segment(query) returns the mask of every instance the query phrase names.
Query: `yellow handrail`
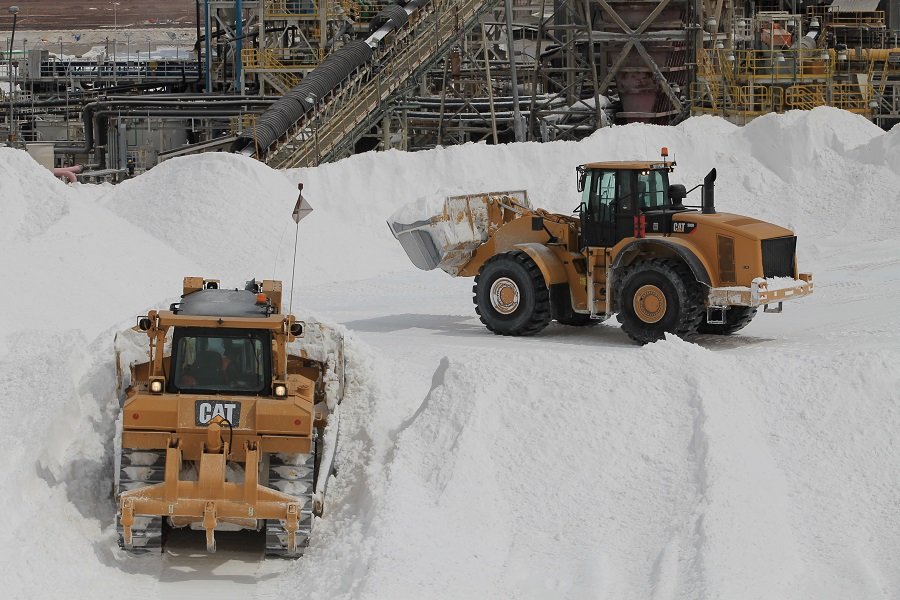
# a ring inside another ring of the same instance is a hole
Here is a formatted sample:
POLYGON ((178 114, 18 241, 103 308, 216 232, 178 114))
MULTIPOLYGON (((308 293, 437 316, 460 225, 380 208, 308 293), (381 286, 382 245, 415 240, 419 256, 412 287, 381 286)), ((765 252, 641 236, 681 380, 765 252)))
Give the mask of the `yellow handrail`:
POLYGON ((823 27, 831 26, 844 27, 879 26, 884 27, 886 22, 885 17, 885 11, 868 11, 840 12, 829 10, 833 7, 829 6, 816 6, 807 8, 807 16, 811 19, 814 17, 818 19, 823 27))
MULTIPOLYGON (((310 20, 320 18, 320 9, 319 0, 265 0, 265 18, 270 19, 305 19, 310 20)), ((355 6, 358 10, 358 4, 353 0, 326 0, 326 17, 330 20, 346 16, 360 14, 352 11, 355 6)))
POLYGON ((258 70, 300 72, 313 68, 322 62, 324 55, 324 50, 311 48, 303 50, 292 48, 272 48, 266 49, 261 52, 255 48, 243 49, 242 58, 245 69, 258 70))
POLYGON ((785 92, 785 107, 791 109, 810 110, 818 106, 826 105, 825 85, 792 85, 785 92))

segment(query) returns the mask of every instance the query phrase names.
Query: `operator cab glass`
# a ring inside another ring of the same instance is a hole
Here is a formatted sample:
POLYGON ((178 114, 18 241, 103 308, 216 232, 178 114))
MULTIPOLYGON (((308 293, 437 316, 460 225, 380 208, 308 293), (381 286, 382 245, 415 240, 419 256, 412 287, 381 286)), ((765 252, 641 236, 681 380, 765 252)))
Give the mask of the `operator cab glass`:
POLYGON ((256 395, 267 392, 271 384, 269 380, 271 339, 267 331, 187 328, 178 328, 174 331, 171 361, 173 372, 170 381, 170 391, 189 393, 218 393, 256 395))
POLYGON ((635 193, 634 172, 629 170, 601 169, 585 170, 581 209, 582 232, 581 247, 613 246, 617 241, 626 237, 633 228, 632 218, 637 200, 635 193))
POLYGON ((589 171, 586 176, 582 199, 582 210, 587 212, 592 220, 599 221, 610 219, 615 208, 616 192, 616 171, 589 171))
POLYGON ((588 212, 596 220, 602 220, 609 217, 614 206, 619 214, 625 213, 632 214, 636 203, 639 210, 656 210, 670 207, 668 171, 663 170, 584 170, 579 172, 579 187, 582 194, 582 203, 579 210, 588 212))
POLYGON ((641 210, 657 210, 668 208, 671 204, 668 194, 669 183, 668 182, 668 173, 664 171, 655 170, 651 171, 640 171, 637 175, 637 180, 638 196, 641 210))
POLYGON ((617 169, 611 164, 609 169, 600 168, 588 169, 581 166, 578 171, 579 188, 582 194, 579 210, 582 223, 581 247, 611 247, 626 238, 636 236, 637 218, 644 213, 651 213, 648 218, 659 222, 649 231, 666 232, 671 229, 667 224, 671 219, 671 214, 676 209, 669 195, 668 171, 664 169, 645 169, 623 168, 617 169))

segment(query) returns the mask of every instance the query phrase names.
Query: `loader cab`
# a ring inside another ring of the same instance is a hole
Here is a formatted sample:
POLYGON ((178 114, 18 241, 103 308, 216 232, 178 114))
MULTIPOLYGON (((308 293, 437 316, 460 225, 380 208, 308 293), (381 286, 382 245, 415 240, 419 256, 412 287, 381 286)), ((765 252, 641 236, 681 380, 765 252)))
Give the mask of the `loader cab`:
POLYGON ((669 169, 663 165, 644 163, 613 162, 581 165, 577 168, 578 178, 578 188, 582 195, 579 207, 581 223, 581 247, 611 247, 627 237, 643 237, 642 223, 646 223, 645 214, 651 217, 658 211, 666 212, 671 206, 668 175, 669 169))

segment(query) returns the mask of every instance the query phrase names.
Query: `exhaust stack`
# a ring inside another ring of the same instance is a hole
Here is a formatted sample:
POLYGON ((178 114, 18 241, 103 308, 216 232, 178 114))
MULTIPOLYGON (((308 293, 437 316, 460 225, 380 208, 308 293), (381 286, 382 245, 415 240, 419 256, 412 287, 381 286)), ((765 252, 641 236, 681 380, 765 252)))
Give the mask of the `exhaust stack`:
POLYGON ((704 179, 702 194, 702 214, 716 214, 714 199, 714 190, 716 175, 716 170, 714 167, 704 179))

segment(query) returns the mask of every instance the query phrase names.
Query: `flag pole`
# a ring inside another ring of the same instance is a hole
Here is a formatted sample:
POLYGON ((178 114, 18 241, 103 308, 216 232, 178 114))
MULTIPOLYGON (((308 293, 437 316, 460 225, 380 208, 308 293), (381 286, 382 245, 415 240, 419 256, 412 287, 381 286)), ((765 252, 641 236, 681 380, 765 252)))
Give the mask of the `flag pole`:
POLYGON ((296 266, 297 250, 298 245, 299 227, 299 222, 296 223, 295 236, 294 253, 292 269, 291 289, 288 314, 292 314, 292 306, 294 287, 294 282, 296 266))
POLYGON ((296 266, 299 232, 299 221, 310 214, 313 209, 308 203, 302 195, 303 183, 298 183, 298 198, 292 213, 292 217, 296 224, 295 237, 294 252, 292 268, 291 288, 288 314, 292 314, 292 307, 296 266))

